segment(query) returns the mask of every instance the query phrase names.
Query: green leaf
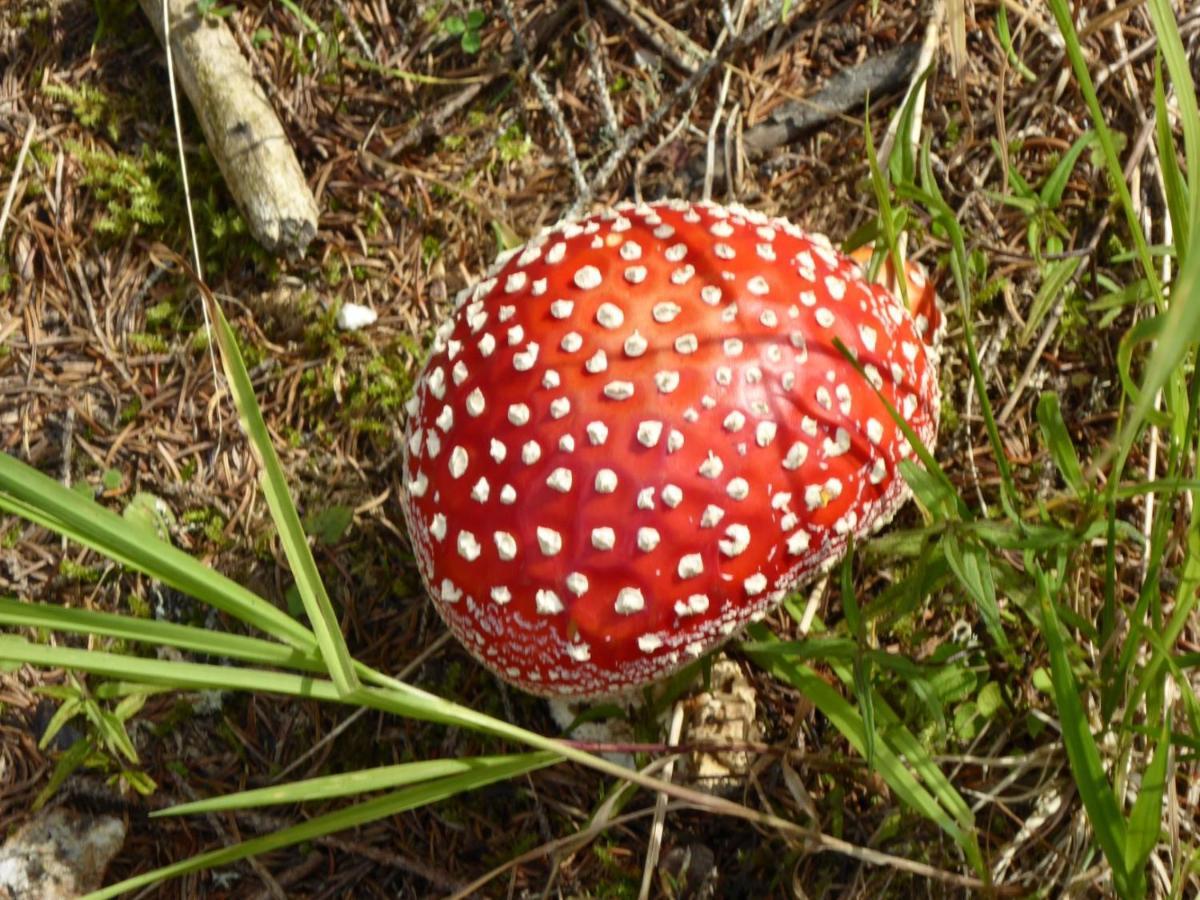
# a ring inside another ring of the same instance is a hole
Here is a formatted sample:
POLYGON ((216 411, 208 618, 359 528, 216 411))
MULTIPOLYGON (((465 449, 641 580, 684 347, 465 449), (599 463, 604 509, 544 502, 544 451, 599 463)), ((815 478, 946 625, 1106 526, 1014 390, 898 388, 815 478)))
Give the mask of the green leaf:
MULTIPOLYGON (((885 725, 876 750, 876 770, 902 801, 937 825, 962 847, 972 867, 982 873, 984 866, 974 832, 973 818, 969 808, 933 762, 926 747, 909 732, 882 699, 877 699, 875 711, 885 725), (915 770, 936 793, 937 797, 913 775, 915 770)), ((858 712, 823 679, 810 669, 781 655, 758 649, 778 640, 764 625, 752 624, 747 631, 755 643, 742 645, 749 656, 759 665, 795 687, 821 711, 856 750, 865 756, 867 740, 863 721, 858 712)), ((843 677, 844 669, 839 669, 839 677, 843 677)))
POLYGON ((1018 342, 1022 347, 1028 343, 1051 309, 1067 290, 1082 262, 1081 258, 1074 257, 1045 263, 1042 267, 1042 279, 1028 316, 1018 338, 1018 342))
POLYGON ((334 545, 344 536, 353 519, 354 511, 350 506, 336 505, 321 510, 315 514, 307 518, 305 522, 305 529, 308 534, 327 545, 334 545))
POLYGON ((260 463, 263 492, 276 527, 330 677, 344 695, 353 693, 360 685, 337 619, 319 573, 296 509, 291 499, 287 484, 234 334, 220 307, 211 294, 207 294, 222 362, 248 439, 260 463))
POLYGON ((41 809, 54 795, 62 785, 84 762, 93 751, 93 745, 91 739, 87 737, 80 737, 65 752, 58 757, 51 775, 30 806, 34 812, 41 809))
POLYGON ((456 36, 463 34, 467 29, 467 25, 463 18, 456 16, 448 16, 443 23, 443 28, 449 35, 456 36))
POLYGON ((998 39, 1005 51, 1011 64, 1015 67, 1023 79, 1030 82, 1036 81, 1037 77, 1019 57, 1014 48, 1009 30, 1006 6, 1001 2, 997 7, 997 15, 996 22, 998 39))
POLYGON ((1073 144, 1060 160, 1043 185, 1039 195, 1042 203, 1046 209, 1055 210, 1060 203, 1063 193, 1080 155, 1086 150, 1096 144, 1096 134, 1090 130, 1083 133, 1073 144))
POLYGON ((930 515, 935 523, 943 523, 953 518, 958 500, 957 495, 952 486, 909 460, 902 460, 899 465, 900 473, 911 490, 916 500, 930 515))
POLYGON ((1058 395, 1052 392, 1046 392, 1041 395, 1038 404, 1036 414, 1043 437, 1054 461, 1067 486, 1079 497, 1085 497, 1088 491, 1075 449, 1062 416, 1058 395))
MULTIPOLYGON (((1119 342, 1116 357, 1118 376, 1127 395, 1136 403, 1141 401, 1142 389, 1137 385, 1132 372, 1132 362, 1134 351, 1139 345, 1157 340, 1162 333, 1166 323, 1164 315, 1154 315, 1141 320, 1127 330, 1119 342)), ((1170 421, 1166 414, 1149 409, 1147 413, 1147 420, 1160 427, 1167 427, 1170 421)))
POLYGON ((1047 576, 1039 569, 1034 569, 1041 600, 1043 634, 1047 644, 1051 665, 1051 685, 1059 716, 1061 730, 1074 780, 1098 843, 1113 870, 1114 882, 1120 894, 1127 884, 1126 850, 1127 844, 1126 824, 1111 785, 1105 773, 1096 741, 1089 727, 1087 713, 1082 704, 1080 689, 1070 665, 1064 634, 1051 594, 1047 576))
MULTIPOLYGON (((1153 406, 1155 396, 1174 374, 1200 324, 1200 293, 1196 289, 1200 254, 1189 254, 1189 261, 1180 273, 1171 292, 1176 301, 1170 305, 1169 324, 1148 364, 1141 391, 1113 449, 1122 465, 1139 430, 1153 406)), ((1065 43, 1066 53, 1091 115, 1103 155, 1111 186, 1116 192, 1154 301, 1161 310, 1163 290, 1126 182, 1113 133, 1108 127, 1079 39, 1067 0, 1047 0, 1065 43)), ((1164 0, 1150 0, 1149 9, 1183 108, 1195 114, 1195 94, 1170 5, 1164 0)), ((1200 121, 1189 122, 1186 110, 1183 115, 1189 162, 1195 158, 1191 149, 1200 145, 1188 137, 1189 133, 1200 137, 1200 121)), ((1191 194, 1193 212, 1198 206, 1197 185, 1193 184, 1191 194)))
POLYGON ((120 470, 113 468, 107 468, 102 475, 102 482, 103 488, 107 491, 116 491, 122 486, 124 478, 120 470))
POLYGON ((69 722, 83 711, 84 701, 80 696, 74 696, 63 700, 47 724, 46 728, 38 742, 38 748, 43 751, 52 743, 54 739, 69 722))
POLYGON ((1013 655, 1006 635, 1001 624, 994 580, 986 550, 973 543, 961 544, 954 534, 948 533, 943 540, 942 547, 947 561, 951 569, 974 602, 985 625, 998 647, 1007 657, 1013 655))
POLYGON ((984 717, 990 719, 998 712, 1004 708, 1003 694, 999 684, 995 682, 988 682, 981 690, 976 702, 979 713, 984 717))
POLYGON ((1141 787, 1130 815, 1128 832, 1126 838, 1126 856, 1127 870, 1134 876, 1144 877, 1144 870, 1151 854, 1159 842, 1163 825, 1163 797, 1167 776, 1167 767, 1170 745, 1170 729, 1168 720, 1163 722, 1151 761, 1142 774, 1141 787))
POLYGON ((486 14, 482 9, 473 9, 468 12, 466 19, 466 23, 469 30, 479 30, 485 23, 487 19, 486 14))
POLYGON ((1192 58, 1183 45, 1174 10, 1169 0, 1150 0, 1147 4, 1160 50, 1173 84, 1184 138, 1185 168, 1189 175, 1188 191, 1191 223, 1200 222, 1200 111, 1191 69, 1192 58))
POLYGON ((177 523, 175 517, 167 503, 153 493, 138 491, 125 507, 122 513, 124 519, 132 524, 147 530, 163 541, 169 541, 171 528, 177 523))
POLYGON ((462 36, 460 43, 462 50, 469 54, 477 54, 481 48, 481 37, 479 31, 475 30, 467 30, 462 36))
POLYGON ((1185 253, 1188 248, 1191 223, 1189 211, 1188 185, 1181 171, 1175 147, 1173 132, 1162 75, 1161 59, 1155 59, 1155 88, 1156 144, 1173 234, 1177 249, 1185 253))

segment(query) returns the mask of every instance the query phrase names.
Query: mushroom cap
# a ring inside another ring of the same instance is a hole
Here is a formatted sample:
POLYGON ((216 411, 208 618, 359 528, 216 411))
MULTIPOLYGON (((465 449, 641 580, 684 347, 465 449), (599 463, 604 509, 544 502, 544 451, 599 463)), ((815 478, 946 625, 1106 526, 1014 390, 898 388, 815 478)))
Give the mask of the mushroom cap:
POLYGON ((614 695, 664 676, 727 639, 749 620, 763 616, 791 588, 841 557, 849 537, 866 535, 886 523, 908 495, 897 464, 914 453, 879 397, 885 397, 928 445, 936 436, 939 393, 935 357, 902 304, 820 236, 743 208, 673 201, 618 209, 557 226, 499 259, 484 281, 459 295, 454 312, 442 323, 408 406, 403 507, 420 572, 441 616, 473 655, 502 679, 535 694, 583 699, 614 695), (833 344, 837 337, 859 361, 865 379, 833 344))

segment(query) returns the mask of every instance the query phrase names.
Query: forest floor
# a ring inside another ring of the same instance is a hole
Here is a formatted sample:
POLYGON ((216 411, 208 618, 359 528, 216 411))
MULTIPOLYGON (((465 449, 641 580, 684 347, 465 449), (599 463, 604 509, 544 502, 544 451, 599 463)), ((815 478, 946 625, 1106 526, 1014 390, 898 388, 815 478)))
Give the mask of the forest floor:
MULTIPOLYGON (((560 733, 542 701, 503 687, 452 641, 422 592, 399 510, 403 406, 438 318, 502 249, 554 223, 570 208, 597 209, 624 199, 679 197, 734 201, 843 241, 878 215, 864 130, 879 148, 912 78, 881 89, 782 144, 760 152, 749 138, 783 106, 870 59, 924 42, 932 5, 885 0, 760 3, 516 2, 525 66, 500 3, 250 0, 209 10, 232 28, 290 137, 320 207, 319 232, 302 260, 272 259, 249 238, 185 101, 184 132, 204 275, 231 319, 351 651, 364 662, 463 704, 545 734, 560 733), (337 308, 349 301, 376 309, 379 321, 356 333, 335 326, 337 308), (549 113, 534 81, 545 84, 557 107, 549 113)), ((157 243, 187 255, 186 217, 162 50, 135 2, 123 0, 21 0, 0 10, 0 188, 7 188, 30 118, 34 133, 0 247, 0 448, 119 510, 157 498, 166 504, 174 544, 288 609, 299 608, 237 415, 214 369, 200 304, 186 279, 162 265, 157 243)), ((1030 0, 968 2, 963 59, 954 60, 950 27, 940 28, 921 126, 931 171, 965 238, 972 303, 965 305, 949 269, 952 245, 918 201, 904 200, 910 254, 934 273, 948 313, 938 460, 976 517, 1001 517, 1005 482, 1029 518, 1078 536, 1061 547, 1061 606, 1085 713, 1128 812, 1157 729, 1099 680, 1143 591, 1147 494, 1124 495, 1113 507, 1114 537, 1077 521, 1037 414, 1042 392, 1056 393, 1069 436, 1085 466, 1114 440, 1127 399, 1118 373, 1122 338, 1148 310, 1119 288, 1138 279, 1128 230, 1098 148, 1068 153, 1093 124, 1048 7, 1030 0), (1006 467, 989 438, 966 348, 974 340, 1006 467), (1107 602, 1119 609, 1115 631, 1100 628, 1107 602)), ((859 554, 851 572, 871 648, 908 664, 876 665, 867 676, 878 702, 891 704, 970 807, 987 872, 1001 894, 1101 896, 1115 891, 1066 750, 1049 661, 1021 547, 980 544, 1010 648, 1002 649, 911 503, 878 549, 859 554)), ((731 790, 738 801, 922 867, 914 871, 864 854, 819 852, 793 836, 689 807, 668 812, 654 896, 783 897, 962 896, 977 873, 939 825, 907 806, 795 685, 756 664, 735 642, 725 652, 757 696, 748 772, 731 790)), ((162 883, 148 897, 418 897, 447 895, 492 872, 476 896, 637 897, 655 796, 635 793, 621 811, 636 814, 580 843, 554 844, 585 826, 613 783, 584 767, 561 765, 234 866, 162 883)), ((135 768, 95 753, 50 801, 121 814, 131 829, 110 881, 299 821, 330 804, 152 821, 147 811, 190 798, 381 764, 511 750, 473 732, 266 694, 152 695, 129 725, 140 759, 135 768)), ((1141 4, 1084 2, 1076 27, 1150 244, 1170 244, 1154 140, 1154 32, 1141 4)), ((36 527, 0 515, 0 595, 223 627, 223 616, 36 527)), ((58 703, 39 689, 69 676, 22 667, 0 670, 0 836, 24 822, 64 750, 89 727, 80 719, 38 748, 58 703)), ((1196 896, 1196 738, 1179 714, 1179 740, 1146 873, 1151 896, 1196 896)), ((804 636, 794 609, 807 609, 837 636, 848 630, 836 576, 766 619, 765 626, 788 640, 804 636)), ((1157 583, 1164 613, 1174 605, 1190 507, 1176 499, 1157 583)), ((1165 468, 1166 441, 1148 433, 1131 447, 1125 477, 1135 482, 1165 468)), ((1194 672, 1200 625, 1193 613, 1174 647, 1194 672)), ((654 720, 639 722, 639 740, 662 742, 654 720)), ((1195 15, 1180 22, 1186 47, 1200 31, 1195 15)), ((808 660, 830 685, 842 684, 820 657, 808 660)))

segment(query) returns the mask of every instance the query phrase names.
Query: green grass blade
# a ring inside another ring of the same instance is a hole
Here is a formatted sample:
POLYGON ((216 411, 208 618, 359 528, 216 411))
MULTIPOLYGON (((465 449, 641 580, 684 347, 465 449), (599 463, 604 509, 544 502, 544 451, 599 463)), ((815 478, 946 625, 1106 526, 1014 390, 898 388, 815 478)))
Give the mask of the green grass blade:
POLYGON ((868 647, 868 638, 853 586, 853 571, 854 545, 852 537, 848 542, 841 568, 841 596, 847 624, 854 638, 855 651, 852 660, 854 694, 862 717, 865 742, 865 758, 869 769, 875 769, 875 754, 878 738, 875 724, 874 693, 871 677, 871 659, 864 652, 868 647))
MULTIPOLYGON (((1171 398, 1182 396, 1180 366, 1200 327, 1200 294, 1196 291, 1200 256, 1189 248, 1184 265, 1172 290, 1172 300, 1159 341, 1146 366, 1142 386, 1111 453, 1118 454, 1118 473, 1139 430, 1152 408, 1158 391, 1173 382, 1168 394, 1171 398)), ((1089 109, 1105 160, 1112 189, 1116 191, 1152 298, 1160 312, 1165 305, 1164 293, 1126 182, 1113 135, 1107 125, 1066 0, 1047 0, 1065 42, 1066 51, 1078 83, 1089 109)), ((1197 111, 1194 89, 1172 10, 1165 0, 1152 0, 1149 9, 1180 102, 1189 165, 1200 151, 1200 115, 1197 111)), ((1197 179, 1193 178, 1190 193, 1193 221, 1198 211, 1197 179)))
POLYGON ((1039 192, 1039 196, 1043 205, 1050 210, 1057 209, 1061 201, 1063 193, 1078 160, 1084 151, 1092 147, 1096 141, 1095 133, 1089 130, 1083 133, 1074 143, 1058 163, 1039 192))
MULTIPOLYGON (((911 762, 921 756, 928 758, 928 752, 913 739, 902 752, 896 750, 894 728, 885 730, 875 752, 876 770, 903 802, 939 827, 962 848, 972 866, 983 875, 985 870, 972 828, 970 811, 960 797, 956 812, 965 812, 963 824, 918 780, 905 764, 901 754, 911 762)), ((763 625, 752 625, 747 631, 756 643, 744 645, 746 652, 756 663, 798 689, 821 711, 857 751, 865 756, 867 740, 862 717, 848 702, 812 670, 779 654, 759 651, 755 648, 778 640, 763 625)), ((891 721, 894 715, 879 701, 877 711, 891 721)))
POLYGON ((97 551, 119 563, 156 579, 239 619, 304 652, 316 647, 312 633, 301 624, 260 597, 138 526, 7 454, 0 453, 0 508, 39 524, 97 551))
POLYGON ((1126 866, 1132 878, 1144 879, 1144 870, 1151 854, 1158 843, 1162 832, 1162 808, 1170 744, 1169 721, 1164 721, 1150 762, 1143 773, 1141 787, 1130 815, 1126 847, 1126 866))
POLYGON ((1047 0, 1065 43, 1066 53, 1081 91, 1093 119, 1093 126, 1105 160, 1112 189, 1116 191, 1146 277, 1150 281, 1152 295, 1161 298, 1162 291, 1142 228, 1136 214, 1118 155, 1116 142, 1108 126, 1087 65, 1067 0, 1047 0))
POLYGON ((1079 258, 1069 258, 1042 264, 1044 276, 1029 311, 1026 322, 1019 335, 1018 342, 1020 346, 1026 346, 1056 302, 1068 288, 1082 262, 1079 258))
POLYGON ((192 652, 236 660, 254 665, 299 669, 324 674, 321 662, 315 653, 303 654, 293 648, 260 639, 167 622, 142 619, 119 614, 73 609, 0 597, 0 626, 41 628, 72 633, 101 636, 159 646, 169 646, 192 652))
POLYGON ((962 307, 963 343, 989 441, 992 447, 1001 482, 1000 498, 1006 514, 1012 521, 1019 521, 1017 493, 1005 446, 1001 438, 987 390, 988 382, 982 371, 974 338, 973 303, 965 238, 955 212, 945 199, 937 183, 930 158, 930 142, 928 138, 922 143, 921 162, 921 184, 919 192, 912 186, 907 187, 910 193, 917 196, 930 214, 937 228, 942 230, 951 243, 950 268, 962 307))
POLYGON ((1087 488, 1079 461, 1061 412, 1058 396, 1052 392, 1045 392, 1040 396, 1036 411, 1037 419, 1048 450, 1066 484, 1076 496, 1082 498, 1087 494, 1087 488))
POLYGON ((1095 739, 1089 727, 1087 715, 1080 698, 1080 689, 1071 668, 1062 627, 1055 609, 1046 574, 1035 569, 1041 600, 1043 633, 1048 647, 1051 666, 1051 679, 1063 737, 1075 783, 1100 847, 1113 870, 1114 881, 1120 893, 1126 882, 1125 851, 1127 840, 1125 821, 1111 785, 1106 776, 1095 739))
POLYGON ((1155 93, 1156 144, 1173 234, 1177 248, 1184 250, 1189 246, 1189 237, 1192 220, 1190 215, 1188 185, 1180 169, 1173 136, 1162 74, 1161 60, 1155 60, 1155 93))
POLYGON ((350 694, 359 687, 359 682, 337 618, 320 576, 297 511, 291 499, 287 484, 234 334, 215 299, 211 304, 214 329, 226 373, 244 428, 261 466, 263 491, 324 660, 333 681, 343 694, 350 694))
POLYGON ((1191 72, 1191 60, 1182 42, 1174 9, 1168 0, 1149 0, 1147 5, 1159 47, 1175 89, 1175 98, 1178 105, 1184 140, 1186 170, 1189 174, 1188 192, 1191 224, 1200 221, 1200 104, 1197 100, 1196 89, 1191 72))
POLYGON ((556 758, 550 754, 530 754, 511 758, 507 762, 479 768, 431 783, 404 789, 340 810, 317 817, 303 823, 217 850, 195 856, 187 860, 142 874, 86 895, 85 900, 105 900, 139 888, 192 872, 224 866, 241 859, 315 839, 439 801, 490 784, 510 779, 553 763, 556 758))
POLYGON ((547 752, 538 752, 530 754, 431 760, 379 767, 297 781, 286 784, 228 794, 213 798, 181 804, 154 812, 152 816, 175 816, 315 801, 406 787, 418 783, 513 764, 552 764, 561 758, 547 752))
POLYGON ((1001 2, 997 7, 997 14, 996 23, 998 39, 1010 62, 1026 82, 1035 82, 1038 78, 1024 63, 1017 54, 1013 44, 1009 27, 1006 8, 1001 2))
POLYGON ((947 533, 941 544, 947 562, 958 580, 973 600, 985 625, 997 646, 1006 657, 1014 656, 1002 626, 994 580, 986 552, 979 546, 972 544, 962 545, 953 533, 947 533))

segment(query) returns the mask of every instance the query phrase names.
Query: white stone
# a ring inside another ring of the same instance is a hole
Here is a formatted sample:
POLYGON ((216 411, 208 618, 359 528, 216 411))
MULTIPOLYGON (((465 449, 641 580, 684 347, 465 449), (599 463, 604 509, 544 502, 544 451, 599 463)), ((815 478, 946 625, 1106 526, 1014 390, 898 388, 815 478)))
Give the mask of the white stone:
POLYGON ((378 320, 378 315, 375 310, 365 306, 350 302, 345 302, 339 307, 336 317, 336 326, 343 331, 356 331, 374 324, 378 320))

